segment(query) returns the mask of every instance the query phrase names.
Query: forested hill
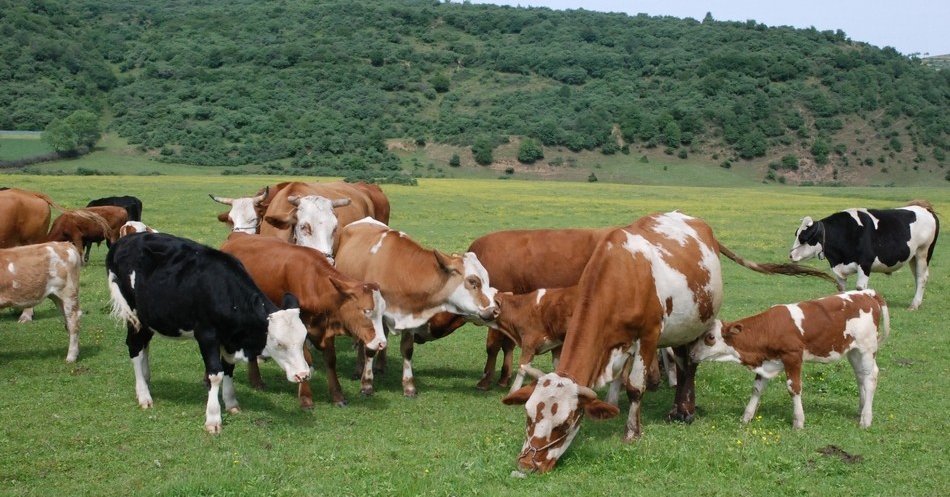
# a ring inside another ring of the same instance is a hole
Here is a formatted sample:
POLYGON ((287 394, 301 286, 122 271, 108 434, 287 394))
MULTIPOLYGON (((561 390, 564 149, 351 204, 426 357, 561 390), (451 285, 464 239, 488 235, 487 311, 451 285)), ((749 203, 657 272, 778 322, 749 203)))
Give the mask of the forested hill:
POLYGON ((802 167, 855 170, 900 162, 943 169, 950 143, 950 73, 888 48, 876 48, 839 32, 766 26, 755 22, 719 22, 711 14, 702 20, 406 0, 347 1, 287 0, 0 0, 0 129, 37 130, 80 109, 93 111, 115 132, 160 159, 199 165, 276 164, 306 170, 399 170, 399 159, 387 146, 392 140, 453 146, 479 162, 491 162, 494 148, 514 138, 524 163, 541 160, 545 150, 597 151, 607 155, 661 150, 674 157, 730 163, 766 162, 790 172, 802 167))

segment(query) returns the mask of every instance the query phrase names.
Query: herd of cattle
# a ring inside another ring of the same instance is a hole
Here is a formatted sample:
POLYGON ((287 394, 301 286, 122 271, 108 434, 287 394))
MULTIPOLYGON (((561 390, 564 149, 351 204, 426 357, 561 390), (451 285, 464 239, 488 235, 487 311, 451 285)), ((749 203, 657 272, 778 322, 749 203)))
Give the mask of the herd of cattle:
POLYGON ((694 379, 699 361, 735 361, 755 372, 753 395, 741 419, 751 421, 766 383, 784 370, 793 402, 793 427, 802 429, 801 370, 803 361, 829 362, 847 356, 859 386, 860 426, 870 426, 878 372, 874 354, 889 331, 888 307, 881 295, 867 287, 871 272, 890 273, 908 264, 917 282, 911 310, 920 307, 940 224, 931 206, 922 200, 891 210, 849 209, 816 221, 806 216, 796 233, 788 264, 756 263, 744 259, 722 245, 706 222, 677 211, 646 216, 628 225, 614 228, 498 231, 476 239, 464 254, 444 254, 389 228, 390 204, 380 187, 367 183, 287 183, 272 185, 247 198, 210 197, 231 208, 217 217, 233 231, 219 249, 155 230, 141 222, 142 202, 127 196, 93 200, 83 209, 66 210, 43 193, 10 188, 0 190, 0 307, 24 308, 20 322, 32 319, 32 307, 49 297, 62 313, 69 336, 68 362, 77 360, 79 349, 79 275, 92 243, 107 242, 106 269, 114 316, 126 324, 137 398, 142 409, 152 406, 148 352, 152 335, 194 338, 199 344, 209 391, 204 429, 220 433, 222 423, 219 393, 228 412, 239 410, 233 382, 234 363, 247 360, 249 382, 263 389, 258 358, 270 357, 298 387, 299 406, 311 409, 311 347, 323 352, 330 400, 338 406, 346 403, 336 369, 335 337, 350 336, 358 343, 362 395, 372 395, 374 377, 385 365, 389 334, 400 337, 403 394, 417 396, 412 367, 413 346, 446 336, 468 322, 488 326, 487 359, 478 389, 491 387, 498 351, 504 351, 499 385, 510 386, 504 404, 524 404, 527 414, 526 439, 517 460, 520 471, 550 471, 576 435, 583 415, 605 419, 617 415, 620 388, 625 388, 630 406, 623 439, 631 442, 641 435, 640 402, 646 390, 658 385, 658 349, 671 359, 676 394, 668 419, 690 422, 695 412, 694 379), (759 314, 728 323, 716 318, 724 296, 720 254, 757 273, 819 277, 836 284, 839 292, 821 299, 772 307, 759 314), (553 353, 555 371, 545 374, 530 365, 535 354, 553 353), (796 263, 815 256, 828 258, 834 276, 796 263), (857 291, 843 291, 849 275, 857 273, 857 291), (513 372, 514 346, 521 346, 520 366, 513 372), (611 384, 605 401, 593 390, 611 384), (61 212, 50 227, 51 207, 61 212), (535 380, 523 387, 526 373, 535 380))

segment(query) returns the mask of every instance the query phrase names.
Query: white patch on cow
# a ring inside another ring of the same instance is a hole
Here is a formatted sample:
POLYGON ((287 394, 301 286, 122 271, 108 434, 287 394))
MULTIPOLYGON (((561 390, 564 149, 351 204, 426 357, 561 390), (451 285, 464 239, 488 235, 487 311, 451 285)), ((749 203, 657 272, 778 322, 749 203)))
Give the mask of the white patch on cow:
POLYGON ((805 332, 803 325, 804 317, 804 313, 800 306, 796 304, 787 304, 782 306, 788 311, 793 322, 801 335, 804 336, 805 332))
POLYGON ((237 198, 233 200, 228 216, 233 225, 232 231, 253 234, 257 233, 257 230, 260 223, 255 206, 254 197, 246 197, 242 198, 237 198))
POLYGON ((10 262, 7 268, 9 273, 11 273, 11 275, 16 273, 16 268, 13 262, 10 262))
POLYGON ((654 218, 657 224, 653 231, 666 237, 676 241, 680 246, 684 246, 689 238, 695 239, 698 238, 698 233, 684 221, 695 219, 678 211, 673 211, 654 218))
POLYGON ((298 383, 309 378, 310 368, 304 357, 303 346, 307 335, 307 331, 300 318, 300 309, 292 308, 271 313, 268 317, 267 341, 264 349, 264 353, 275 360, 279 367, 284 370, 288 381, 298 383))
POLYGON ((383 227, 389 230, 389 226, 382 222, 371 217, 368 216, 356 221, 349 224, 353 225, 365 223, 383 227))
POLYGON ((332 200, 316 195, 309 195, 300 198, 297 206, 296 217, 297 221, 293 228, 296 239, 296 244, 314 249, 328 256, 333 255, 334 239, 334 234, 338 226, 338 220, 335 214, 332 200))
MULTIPOLYGON (((549 373, 539 378, 535 389, 525 405, 528 420, 537 420, 533 424, 529 424, 529 430, 522 450, 522 454, 530 450, 532 439, 550 440, 554 430, 569 422, 579 409, 578 385, 573 381, 553 373, 549 373)), ((578 432, 579 422, 565 428, 567 429, 564 439, 558 443, 552 444, 547 451, 547 459, 557 460, 570 444, 578 432)))
MULTIPOLYGON (((110 270, 108 276, 108 284, 111 300, 111 316, 117 320, 131 325, 136 331, 141 330, 141 323, 137 315, 136 311, 131 308, 123 296, 117 284, 118 276, 110 270)), ((134 272, 131 277, 132 284, 134 285, 134 272)))
MULTIPOLYGON (((594 381, 594 388, 599 388, 609 383, 620 374, 627 359, 630 354, 630 350, 624 350, 620 348, 615 348, 610 351, 609 357, 604 369, 594 381)), ((634 356, 639 359, 639 353, 634 356)))
POLYGON ((542 300, 542 299, 546 293, 546 289, 539 289, 537 292, 536 305, 540 305, 542 300))
POLYGON ((378 350, 386 346, 387 342, 383 320, 386 310, 386 303, 378 289, 373 291, 374 308, 369 318, 372 320, 375 333, 374 338, 370 343, 366 344, 366 347, 371 350, 378 350))
POLYGON ((722 321, 717 319, 707 332, 711 337, 713 341, 712 345, 707 345, 703 339, 698 340, 690 347, 690 356, 693 362, 715 361, 720 362, 741 362, 739 352, 734 348, 726 344, 722 336, 722 321))
POLYGON ((370 249, 370 253, 372 254, 376 254, 381 248, 385 239, 389 232, 384 232, 380 237, 377 243, 373 245, 370 249))
POLYGON ((770 380, 774 378, 779 374, 784 371, 784 365, 780 359, 770 359, 764 361, 760 366, 751 370, 762 377, 770 380))
MULTIPOLYGON (((491 287, 488 273, 473 252, 466 252, 463 256, 463 278, 449 296, 445 305, 445 309, 455 314, 477 316, 484 314, 495 305, 494 300, 497 290, 491 287), (477 299, 466 286, 465 281, 472 276, 479 278, 482 283, 478 299, 488 303, 484 306, 480 305, 477 299)), ((488 316, 481 316, 486 320, 488 316)))

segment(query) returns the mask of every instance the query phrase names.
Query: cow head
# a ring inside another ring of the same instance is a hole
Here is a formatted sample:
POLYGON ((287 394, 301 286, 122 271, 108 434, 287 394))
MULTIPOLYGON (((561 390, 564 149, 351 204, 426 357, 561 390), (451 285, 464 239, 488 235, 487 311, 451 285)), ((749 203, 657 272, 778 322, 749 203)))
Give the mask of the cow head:
POLYGON ((519 470, 543 473, 552 469, 561 455, 566 451, 579 429, 580 422, 584 414, 596 419, 608 419, 619 413, 618 408, 598 399, 596 394, 591 388, 578 384, 573 380, 555 373, 543 374, 537 370, 528 366, 521 366, 526 373, 538 379, 536 383, 522 388, 506 396, 502 402, 508 405, 524 404, 527 416, 526 438, 518 458, 519 470))
POLYGON ((689 354, 692 361, 697 363, 707 361, 732 362, 740 362, 740 356, 737 350, 732 346, 733 338, 743 330, 743 326, 737 323, 731 324, 716 320, 713 326, 699 339, 690 346, 689 354))
POLYGON ((232 231, 237 231, 252 234, 257 234, 262 214, 262 204, 267 197, 269 192, 269 187, 265 187, 259 195, 252 197, 229 198, 219 197, 209 194, 210 197, 217 202, 232 206, 229 211, 218 215, 219 221, 224 222, 230 225, 232 231))
POLYGON ((268 316, 268 325, 266 343, 263 354, 274 359, 278 366, 285 371, 288 381, 299 383, 309 378, 310 374, 310 368, 304 356, 303 349, 304 343, 307 336, 307 331, 300 317, 300 310, 298 300, 291 294, 287 293, 284 298, 283 309, 272 313, 268 316))
POLYGON ((498 308, 495 302, 496 289, 490 286, 489 276, 487 271, 473 252, 467 252, 461 256, 454 254, 450 256, 445 256, 437 251, 433 251, 437 260, 439 267, 451 277, 458 278, 458 284, 453 288, 445 306, 447 311, 456 314, 468 316, 484 322, 495 319, 498 314, 498 308))
POLYGON ((128 221, 119 228, 118 235, 119 238, 137 233, 157 233, 157 231, 141 222, 137 221, 128 221))
POLYGON ((374 283, 348 283, 330 276, 330 281, 344 299, 339 308, 339 313, 344 327, 352 336, 365 344, 368 355, 373 356, 377 351, 384 350, 387 344, 383 322, 383 317, 386 305, 383 299, 378 285, 374 283))
POLYGON ((789 259, 793 262, 797 262, 817 256, 822 259, 824 247, 823 246, 825 233, 824 226, 821 222, 814 222, 811 218, 806 216, 802 221, 801 226, 797 229, 794 242, 789 254, 789 259))
POLYGON ((300 196, 292 195, 287 197, 287 202, 294 207, 284 215, 269 214, 265 217, 265 221, 280 230, 293 229, 294 244, 311 248, 320 252, 332 260, 334 249, 338 220, 333 209, 351 204, 350 198, 336 199, 331 200, 317 195, 300 196))

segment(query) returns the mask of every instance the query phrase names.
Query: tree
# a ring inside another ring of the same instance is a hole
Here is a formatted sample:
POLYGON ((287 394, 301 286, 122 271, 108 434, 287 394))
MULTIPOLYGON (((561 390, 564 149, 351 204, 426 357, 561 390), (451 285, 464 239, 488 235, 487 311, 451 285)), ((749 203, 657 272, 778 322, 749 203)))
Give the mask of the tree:
POLYGON ((493 146, 491 140, 485 137, 481 137, 476 139, 471 148, 476 162, 482 165, 490 165, 493 161, 493 146))
POLYGON ((544 158, 543 150, 538 142, 530 138, 526 138, 520 143, 518 153, 518 161, 527 164, 532 164, 536 161, 544 158))
POLYGON ((58 152, 72 152, 77 151, 82 147, 92 148, 101 136, 101 129, 96 115, 89 111, 79 110, 63 119, 54 119, 47 126, 41 136, 42 139, 58 152))
POLYGON ((455 153, 457 154, 453 154, 449 161, 449 165, 452 167, 459 167, 461 166, 461 162, 459 154, 455 153))
POLYGON ((439 73, 430 78, 429 82, 437 93, 447 93, 450 89, 450 80, 445 74, 439 73))

